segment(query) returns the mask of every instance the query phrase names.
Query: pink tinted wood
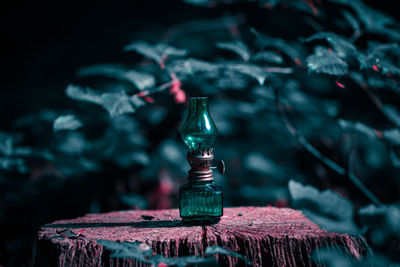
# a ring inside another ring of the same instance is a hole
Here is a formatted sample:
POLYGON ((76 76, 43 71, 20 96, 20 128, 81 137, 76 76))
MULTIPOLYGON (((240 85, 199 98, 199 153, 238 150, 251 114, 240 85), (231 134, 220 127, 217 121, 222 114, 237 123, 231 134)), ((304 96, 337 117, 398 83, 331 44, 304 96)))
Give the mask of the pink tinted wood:
MULTIPOLYGON (((79 218, 68 220, 60 220, 44 226, 39 230, 36 264, 42 266, 138 266, 134 259, 109 259, 110 252, 95 241, 101 239, 116 241, 138 241, 145 242, 151 246, 154 251, 167 257, 173 257, 191 255, 203 255, 204 251, 207 246, 219 245, 229 250, 237 252, 245 256, 257 266, 311 266, 310 255, 313 248, 320 246, 327 246, 338 245, 342 246, 353 256, 357 258, 366 253, 368 248, 364 238, 329 232, 321 229, 303 215, 300 211, 286 208, 264 207, 239 207, 224 209, 224 215, 218 224, 210 226, 186 226, 181 223, 178 210, 161 210, 125 211, 100 214, 88 214, 79 218)), ((236 266, 244 263, 234 257, 226 256, 216 256, 222 266, 236 266)))

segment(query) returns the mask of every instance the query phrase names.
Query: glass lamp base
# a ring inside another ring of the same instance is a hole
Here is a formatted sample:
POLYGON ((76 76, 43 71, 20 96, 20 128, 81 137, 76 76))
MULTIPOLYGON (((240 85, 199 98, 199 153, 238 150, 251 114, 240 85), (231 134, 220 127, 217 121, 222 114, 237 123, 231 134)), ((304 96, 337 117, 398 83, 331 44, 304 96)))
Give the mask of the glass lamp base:
POLYGON ((184 223, 187 224, 197 225, 217 223, 223 214, 223 200, 222 191, 220 187, 211 182, 190 182, 182 186, 179 193, 179 207, 180 215, 184 223))

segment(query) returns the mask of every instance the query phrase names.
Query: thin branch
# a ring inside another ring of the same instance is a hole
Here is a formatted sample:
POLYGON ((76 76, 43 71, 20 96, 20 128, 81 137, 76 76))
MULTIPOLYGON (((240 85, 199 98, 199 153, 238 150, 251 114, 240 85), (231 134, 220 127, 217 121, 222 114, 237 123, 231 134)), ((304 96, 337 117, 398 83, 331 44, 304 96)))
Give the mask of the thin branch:
POLYGON ((139 97, 144 98, 148 97, 148 96, 161 91, 165 90, 167 88, 171 87, 174 83, 176 81, 172 80, 166 83, 162 84, 159 86, 150 91, 149 90, 141 91, 135 94, 131 95, 131 97, 139 97))
POLYGON ((341 175, 346 175, 347 172, 349 178, 359 189, 368 199, 376 205, 382 205, 381 201, 362 183, 358 177, 354 175, 351 171, 346 171, 346 169, 342 167, 330 159, 321 154, 321 152, 319 151, 307 141, 303 135, 299 133, 289 120, 280 101, 279 96, 278 90, 275 89, 275 103, 278 110, 285 126, 288 130, 298 141, 303 147, 315 157, 322 161, 326 165, 336 172, 341 175))

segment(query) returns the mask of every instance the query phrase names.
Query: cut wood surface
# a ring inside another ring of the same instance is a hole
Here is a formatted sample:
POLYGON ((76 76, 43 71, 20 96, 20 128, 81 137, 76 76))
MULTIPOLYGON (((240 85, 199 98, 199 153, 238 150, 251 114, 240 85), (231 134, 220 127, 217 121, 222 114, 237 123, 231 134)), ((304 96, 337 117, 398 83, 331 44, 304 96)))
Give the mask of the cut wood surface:
MULTIPOLYGON (((134 258, 122 259, 110 258, 111 252, 96 242, 101 239, 121 242, 126 241, 138 241, 148 243, 157 254, 161 254, 167 257, 177 257, 191 255, 203 255, 206 247, 218 245, 243 255, 253 262, 254 266, 307 266, 311 265, 310 253, 315 247, 341 245, 351 255, 356 258, 366 253, 368 248, 364 238, 329 232, 321 229, 303 215, 300 211, 286 208, 264 207, 238 207, 224 209, 224 215, 218 224, 207 226, 186 226, 181 223, 178 210, 145 210, 123 211, 100 214, 88 214, 80 218, 65 220, 61 220, 42 226, 38 234, 38 242, 35 266, 134 266, 138 264, 134 258)), ((244 265, 243 261, 231 256, 217 255, 217 259, 222 266, 231 266, 244 265)))

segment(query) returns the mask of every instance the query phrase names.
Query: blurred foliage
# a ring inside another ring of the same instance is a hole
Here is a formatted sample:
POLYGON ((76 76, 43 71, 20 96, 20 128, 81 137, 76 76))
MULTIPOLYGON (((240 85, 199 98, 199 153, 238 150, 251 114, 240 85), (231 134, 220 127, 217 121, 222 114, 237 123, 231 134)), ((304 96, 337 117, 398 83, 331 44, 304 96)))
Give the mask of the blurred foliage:
MULTIPOLYGON (((185 182, 188 165, 185 158, 186 149, 179 137, 179 128, 187 108, 187 99, 191 96, 209 96, 211 113, 219 130, 219 137, 215 145, 216 157, 227 161, 226 176, 215 174, 216 182, 223 186, 225 206, 273 204, 285 208, 289 201, 326 230, 364 235, 373 248, 384 256, 382 262, 399 260, 399 228, 400 106, 399 88, 400 67, 400 24, 392 18, 369 7, 359 0, 309 0, 305 1, 275 0, 250 1, 184 0, 200 8, 225 8, 229 14, 217 18, 182 22, 163 33, 161 29, 144 40, 135 40, 122 49, 133 58, 129 64, 109 63, 83 67, 76 72, 81 84, 70 84, 65 91, 65 98, 71 100, 71 108, 67 110, 44 110, 36 114, 28 114, 14 122, 15 132, 0 132, 0 165, 1 203, 0 221, 21 224, 22 214, 9 221, 10 214, 28 200, 41 205, 49 200, 33 201, 48 192, 59 192, 67 189, 76 194, 67 197, 89 199, 81 208, 80 213, 132 208, 172 208, 177 206, 177 188, 185 182), (237 9, 243 4, 277 20, 266 23, 256 22, 237 9)), ((334 266, 343 266, 340 252, 327 250, 319 253, 334 266)), ((32 209, 41 224, 52 211, 36 205, 32 209)), ((369 256, 363 263, 376 262, 369 256)))
MULTIPOLYGON (((150 264, 153 266, 176 266, 180 267, 189 266, 218 266, 218 262, 215 258, 198 256, 197 255, 172 258, 167 258, 161 255, 155 253, 147 243, 137 242, 120 242, 105 240, 98 240, 97 242, 113 252, 110 256, 112 258, 135 258, 135 260, 141 263, 150 264)), ((218 246, 208 246, 204 252, 206 256, 215 255, 223 255, 235 257, 243 261, 248 265, 251 266, 252 262, 240 254, 228 250, 218 246)))

